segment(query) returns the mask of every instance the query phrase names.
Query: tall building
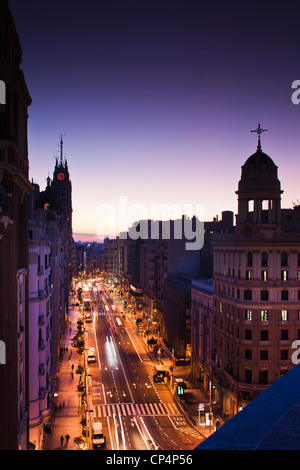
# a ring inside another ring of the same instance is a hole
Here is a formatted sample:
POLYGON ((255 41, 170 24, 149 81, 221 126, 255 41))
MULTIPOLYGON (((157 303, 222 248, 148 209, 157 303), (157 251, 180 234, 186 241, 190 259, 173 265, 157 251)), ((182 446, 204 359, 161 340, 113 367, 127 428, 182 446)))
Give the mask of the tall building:
POLYGON ((293 350, 292 343, 300 337, 300 246, 299 217, 297 208, 286 211, 281 211, 281 185, 279 180, 277 167, 271 158, 262 151, 260 139, 261 129, 259 125, 258 130, 258 146, 256 152, 248 158, 243 166, 237 192, 238 200, 238 208, 237 221, 234 233, 216 235, 214 241, 214 260, 211 377, 224 412, 231 416, 294 366, 291 360, 293 350), (282 223, 282 213, 286 214, 282 223))
POLYGON ((63 156, 63 140, 61 136, 60 143, 60 160, 56 159, 56 162, 53 174, 53 179, 47 178, 47 185, 44 191, 41 192, 36 203, 36 208, 41 208, 55 214, 55 220, 58 222, 61 240, 60 253, 60 259, 61 267, 60 272, 62 277, 64 294, 64 305, 62 309, 64 315, 64 312, 68 313, 69 305, 69 293, 72 283, 72 246, 73 242, 72 221, 72 188, 67 161, 63 156))
POLYGON ((105 238, 104 241, 104 269, 108 277, 109 278, 113 280, 119 275, 119 263, 118 242, 118 238, 114 239, 105 238))
POLYGON ((0 364, 0 449, 6 450, 27 449, 28 443, 28 302, 27 294, 28 252, 28 200, 32 187, 28 180, 28 161, 27 128, 28 110, 31 100, 20 65, 22 60, 22 52, 19 39, 7 1, 0 0, 0 29, 1 33, 0 50, 0 77, 2 89, 5 89, 5 101, 1 96, 0 113, 0 301, 0 339, 5 343, 5 364, 0 364))
POLYGON ((51 256, 51 242, 48 237, 46 220, 47 212, 39 209, 30 216, 29 231, 29 272, 28 276, 29 294, 29 387, 29 437, 30 441, 38 451, 42 449, 43 435, 45 420, 50 414, 50 408, 51 400, 50 389, 52 373, 52 351, 51 347, 52 333, 52 325, 55 324, 52 313, 52 299, 53 285, 51 281, 51 256))

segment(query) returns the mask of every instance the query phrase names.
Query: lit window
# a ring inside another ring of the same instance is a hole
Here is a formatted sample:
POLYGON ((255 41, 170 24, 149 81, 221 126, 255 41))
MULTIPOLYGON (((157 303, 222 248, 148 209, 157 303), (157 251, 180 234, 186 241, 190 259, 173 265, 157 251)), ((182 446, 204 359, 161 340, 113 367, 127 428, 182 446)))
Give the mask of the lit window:
POLYGON ((261 310, 260 313, 260 317, 261 321, 268 321, 269 319, 269 314, 268 310, 261 310))
POLYGON ((252 310, 248 310, 248 308, 245 313, 245 319, 249 321, 252 321, 252 310))
POLYGON ((286 310, 281 310, 281 320, 283 321, 287 321, 288 319, 288 311, 286 310))
POLYGON ((263 270, 262 272, 261 270, 261 280, 264 281, 268 281, 268 272, 267 270, 263 270))
POLYGON ((281 273, 281 281, 288 281, 288 271, 286 270, 282 270, 281 273))

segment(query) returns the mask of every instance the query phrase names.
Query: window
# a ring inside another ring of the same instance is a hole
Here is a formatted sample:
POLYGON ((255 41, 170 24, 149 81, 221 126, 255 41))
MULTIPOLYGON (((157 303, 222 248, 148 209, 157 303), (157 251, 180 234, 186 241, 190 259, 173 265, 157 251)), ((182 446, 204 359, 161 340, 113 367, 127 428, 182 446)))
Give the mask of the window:
POLYGON ((261 270, 261 280, 264 281, 268 281, 268 272, 267 270, 263 270, 262 272, 261 270))
POLYGON ((268 341, 269 339, 269 331, 267 330, 261 330, 260 333, 260 340, 263 341, 268 341))
POLYGON ((282 270, 281 273, 281 281, 288 281, 288 271, 286 270, 282 270))
POLYGON ((247 359, 251 360, 252 358, 252 350, 248 349, 246 349, 245 352, 245 359, 247 359))
POLYGON ((252 370, 246 369, 245 372, 245 383, 250 384, 252 383, 252 370))
POLYGON ((283 321, 287 321, 288 319, 288 311, 286 310, 281 310, 281 320, 283 321))
POLYGON ((298 261, 297 265, 300 266, 300 251, 298 254, 298 261))
POLYGON ((268 321, 269 319, 269 314, 268 310, 261 310, 260 313, 260 320, 263 321, 268 321))
POLYGON ((283 267, 288 266, 288 256, 286 252, 283 252, 281 255, 281 266, 283 267))
POLYGON ((288 350, 281 350, 281 355, 280 353, 281 360, 288 360, 289 358, 288 350))
POLYGON ((249 252, 247 255, 247 266, 248 266, 252 267, 253 265, 253 257, 252 252, 249 252))
POLYGON ((248 308, 245 313, 245 319, 249 321, 252 321, 252 310, 248 310, 248 308))
POLYGON ((245 332, 245 339, 248 340, 252 340, 252 330, 250 329, 246 329, 245 332))
POLYGON ((244 290, 244 300, 252 300, 252 291, 250 290, 244 290))
POLYGON ((288 340, 288 330, 281 330, 281 340, 288 340))
POLYGON ((260 360, 268 360, 268 350, 261 350, 260 353, 260 360))
POLYGON ((261 256, 261 266, 268 266, 268 254, 265 252, 263 252, 261 256))
POLYGON ((281 293, 281 300, 283 301, 287 301, 288 299, 288 290, 282 290, 281 293))
POLYGON ((300 270, 297 270, 297 280, 300 281, 300 270))
POLYGON ((252 280, 253 278, 253 271, 251 270, 247 270, 246 273, 246 280, 252 280))
POLYGON ((259 384, 268 384, 268 371, 264 370, 263 371, 259 371, 259 384))
POLYGON ((262 290, 261 293, 261 301, 268 301, 269 299, 269 292, 266 290, 262 290))

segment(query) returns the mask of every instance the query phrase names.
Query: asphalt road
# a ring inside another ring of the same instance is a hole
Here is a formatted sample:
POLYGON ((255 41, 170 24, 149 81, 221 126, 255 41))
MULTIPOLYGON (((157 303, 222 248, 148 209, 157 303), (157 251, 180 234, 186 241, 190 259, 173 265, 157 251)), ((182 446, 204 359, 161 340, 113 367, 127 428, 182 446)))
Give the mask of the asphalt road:
POLYGON ((94 347, 96 352, 96 362, 88 365, 88 405, 90 426, 93 421, 102 422, 106 443, 106 450, 145 450, 149 449, 166 450, 190 450, 195 448, 203 438, 188 422, 175 401, 171 392, 166 384, 161 384, 153 382, 153 364, 146 348, 130 319, 126 318, 118 313, 118 307, 111 301, 109 292, 105 294, 102 287, 101 291, 92 291, 91 295, 93 302, 93 321, 85 324, 87 332, 87 341, 88 347, 94 347))

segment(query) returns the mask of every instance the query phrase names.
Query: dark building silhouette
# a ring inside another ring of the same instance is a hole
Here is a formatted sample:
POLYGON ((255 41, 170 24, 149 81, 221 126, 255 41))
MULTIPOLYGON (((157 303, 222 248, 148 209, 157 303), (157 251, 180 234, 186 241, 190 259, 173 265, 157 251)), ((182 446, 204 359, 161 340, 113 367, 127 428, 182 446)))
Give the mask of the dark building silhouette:
POLYGON ((27 117, 31 100, 20 65, 22 60, 22 52, 19 39, 7 1, 0 0, 0 76, 2 91, 5 87, 5 100, 0 103, 0 339, 5 343, 5 363, 0 364, 0 449, 7 450, 28 449, 28 303, 27 292, 28 254, 28 198, 33 189, 28 179, 27 117))

